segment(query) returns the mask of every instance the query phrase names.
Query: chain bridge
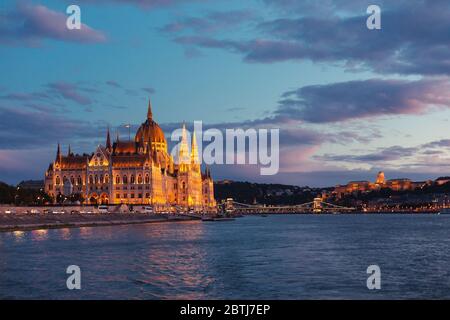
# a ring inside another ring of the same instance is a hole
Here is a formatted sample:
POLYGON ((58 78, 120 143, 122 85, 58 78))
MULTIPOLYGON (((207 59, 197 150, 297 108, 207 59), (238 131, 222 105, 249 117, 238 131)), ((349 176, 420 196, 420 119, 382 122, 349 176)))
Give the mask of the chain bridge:
POLYGON ((224 211, 231 214, 255 214, 278 213, 346 213, 356 211, 357 208, 341 206, 326 202, 321 198, 316 198, 312 201, 303 204, 288 206, 283 205, 279 206, 256 204, 251 205, 237 202, 230 198, 223 203, 224 211))

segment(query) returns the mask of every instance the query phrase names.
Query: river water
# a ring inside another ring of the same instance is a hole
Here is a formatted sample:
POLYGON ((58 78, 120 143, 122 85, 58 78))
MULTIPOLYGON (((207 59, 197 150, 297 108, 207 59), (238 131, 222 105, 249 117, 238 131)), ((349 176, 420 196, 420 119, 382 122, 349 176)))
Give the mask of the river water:
POLYGON ((225 222, 202 222, 198 221, 68 229, 39 230, 27 232, 0 233, 0 299, 265 299, 373 299, 450 298, 450 215, 362 215, 277 215, 266 217, 247 217, 225 222), (66 286, 66 267, 77 264, 81 270, 81 290, 68 290, 66 286), (369 290, 366 285, 368 265, 378 265, 381 270, 381 290, 369 290))

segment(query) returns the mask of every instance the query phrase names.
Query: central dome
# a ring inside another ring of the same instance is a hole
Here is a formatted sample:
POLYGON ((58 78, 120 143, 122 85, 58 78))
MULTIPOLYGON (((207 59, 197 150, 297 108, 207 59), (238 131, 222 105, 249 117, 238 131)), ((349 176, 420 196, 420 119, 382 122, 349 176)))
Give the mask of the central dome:
POLYGON ((160 126, 154 121, 153 122, 152 110, 150 101, 149 100, 147 119, 144 123, 142 123, 137 132, 135 138, 135 142, 144 147, 147 146, 152 146, 157 143, 162 143, 165 145, 167 144, 164 133, 160 126))

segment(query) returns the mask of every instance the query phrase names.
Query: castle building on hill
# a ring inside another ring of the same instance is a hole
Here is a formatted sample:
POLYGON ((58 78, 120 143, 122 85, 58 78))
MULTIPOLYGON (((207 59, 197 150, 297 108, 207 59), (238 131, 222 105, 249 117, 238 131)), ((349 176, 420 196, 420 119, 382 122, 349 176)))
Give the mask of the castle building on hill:
POLYGON ((168 152, 168 147, 163 130, 153 119, 151 104, 149 101, 146 121, 139 127, 133 141, 121 141, 118 136, 115 142, 111 143, 110 133, 108 129, 105 146, 99 145, 94 153, 81 155, 73 154, 69 148, 67 155, 62 155, 59 143, 57 150, 56 158, 45 173, 45 191, 56 200, 60 196, 66 197, 76 194, 81 195, 87 204, 118 204, 151 205, 157 210, 164 211, 170 208, 179 208, 183 210, 214 211, 216 207, 214 196, 213 181, 209 168, 202 172, 201 170, 195 133, 193 134, 190 151, 187 139, 187 133, 184 125, 178 156, 178 163, 175 163, 173 158, 168 152))
POLYGON ((337 185, 333 192, 339 198, 347 194, 362 192, 363 193, 384 189, 389 189, 393 191, 408 191, 417 189, 422 188, 427 185, 431 185, 433 181, 420 181, 416 182, 406 178, 386 180, 384 172, 380 171, 377 175, 375 183, 368 181, 351 181, 344 185, 337 185))

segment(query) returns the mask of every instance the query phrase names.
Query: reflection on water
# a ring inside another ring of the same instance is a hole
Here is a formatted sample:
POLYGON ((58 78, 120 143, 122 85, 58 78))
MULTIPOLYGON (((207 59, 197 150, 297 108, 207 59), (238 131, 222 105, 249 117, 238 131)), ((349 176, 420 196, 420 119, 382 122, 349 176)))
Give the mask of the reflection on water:
POLYGON ((32 236, 33 240, 38 241, 43 241, 48 239, 48 230, 46 229, 38 229, 40 230, 35 230, 31 231, 32 236))
POLYGON ((42 230, 27 232, 0 233, 0 298, 74 299, 257 299, 359 298, 363 299, 398 298, 450 298, 450 241, 449 237, 450 217, 417 215, 411 216, 376 215, 306 216, 292 216, 248 217, 229 222, 215 223, 190 222, 149 224, 107 227, 42 230), (68 291, 65 286, 67 265, 79 265, 82 272, 82 291, 68 291), (382 272, 382 291, 369 291, 366 287, 366 267, 378 263, 382 272))
POLYGON ((11 233, 14 235, 16 241, 19 241, 23 240, 25 233, 24 231, 15 231, 11 233))
MULTIPOLYGON (((79 236, 82 238, 89 239, 90 235, 91 237, 93 233, 93 227, 81 227, 77 230, 79 230, 79 236)), ((106 228, 102 233, 103 233, 105 237, 108 233, 106 228)))
POLYGON ((60 237, 61 239, 66 240, 70 240, 71 238, 71 229, 69 228, 62 228, 64 229, 59 229, 60 237))
MULTIPOLYGON (((178 228, 168 240, 167 233, 172 231, 173 225, 169 224, 162 225, 157 229, 145 229, 146 236, 151 236, 166 242, 166 246, 157 246, 146 249, 146 256, 142 260, 145 267, 141 274, 136 280, 151 287, 154 286, 167 286, 177 289, 170 297, 174 299, 196 299, 202 297, 201 293, 196 293, 197 289, 203 286, 207 286, 214 280, 203 272, 208 266, 206 258, 207 253, 204 247, 198 244, 200 240, 204 235, 204 224, 195 222, 195 226, 188 226, 185 222, 186 228, 178 228)), ((154 294, 155 298, 164 298, 164 295, 154 294)))

